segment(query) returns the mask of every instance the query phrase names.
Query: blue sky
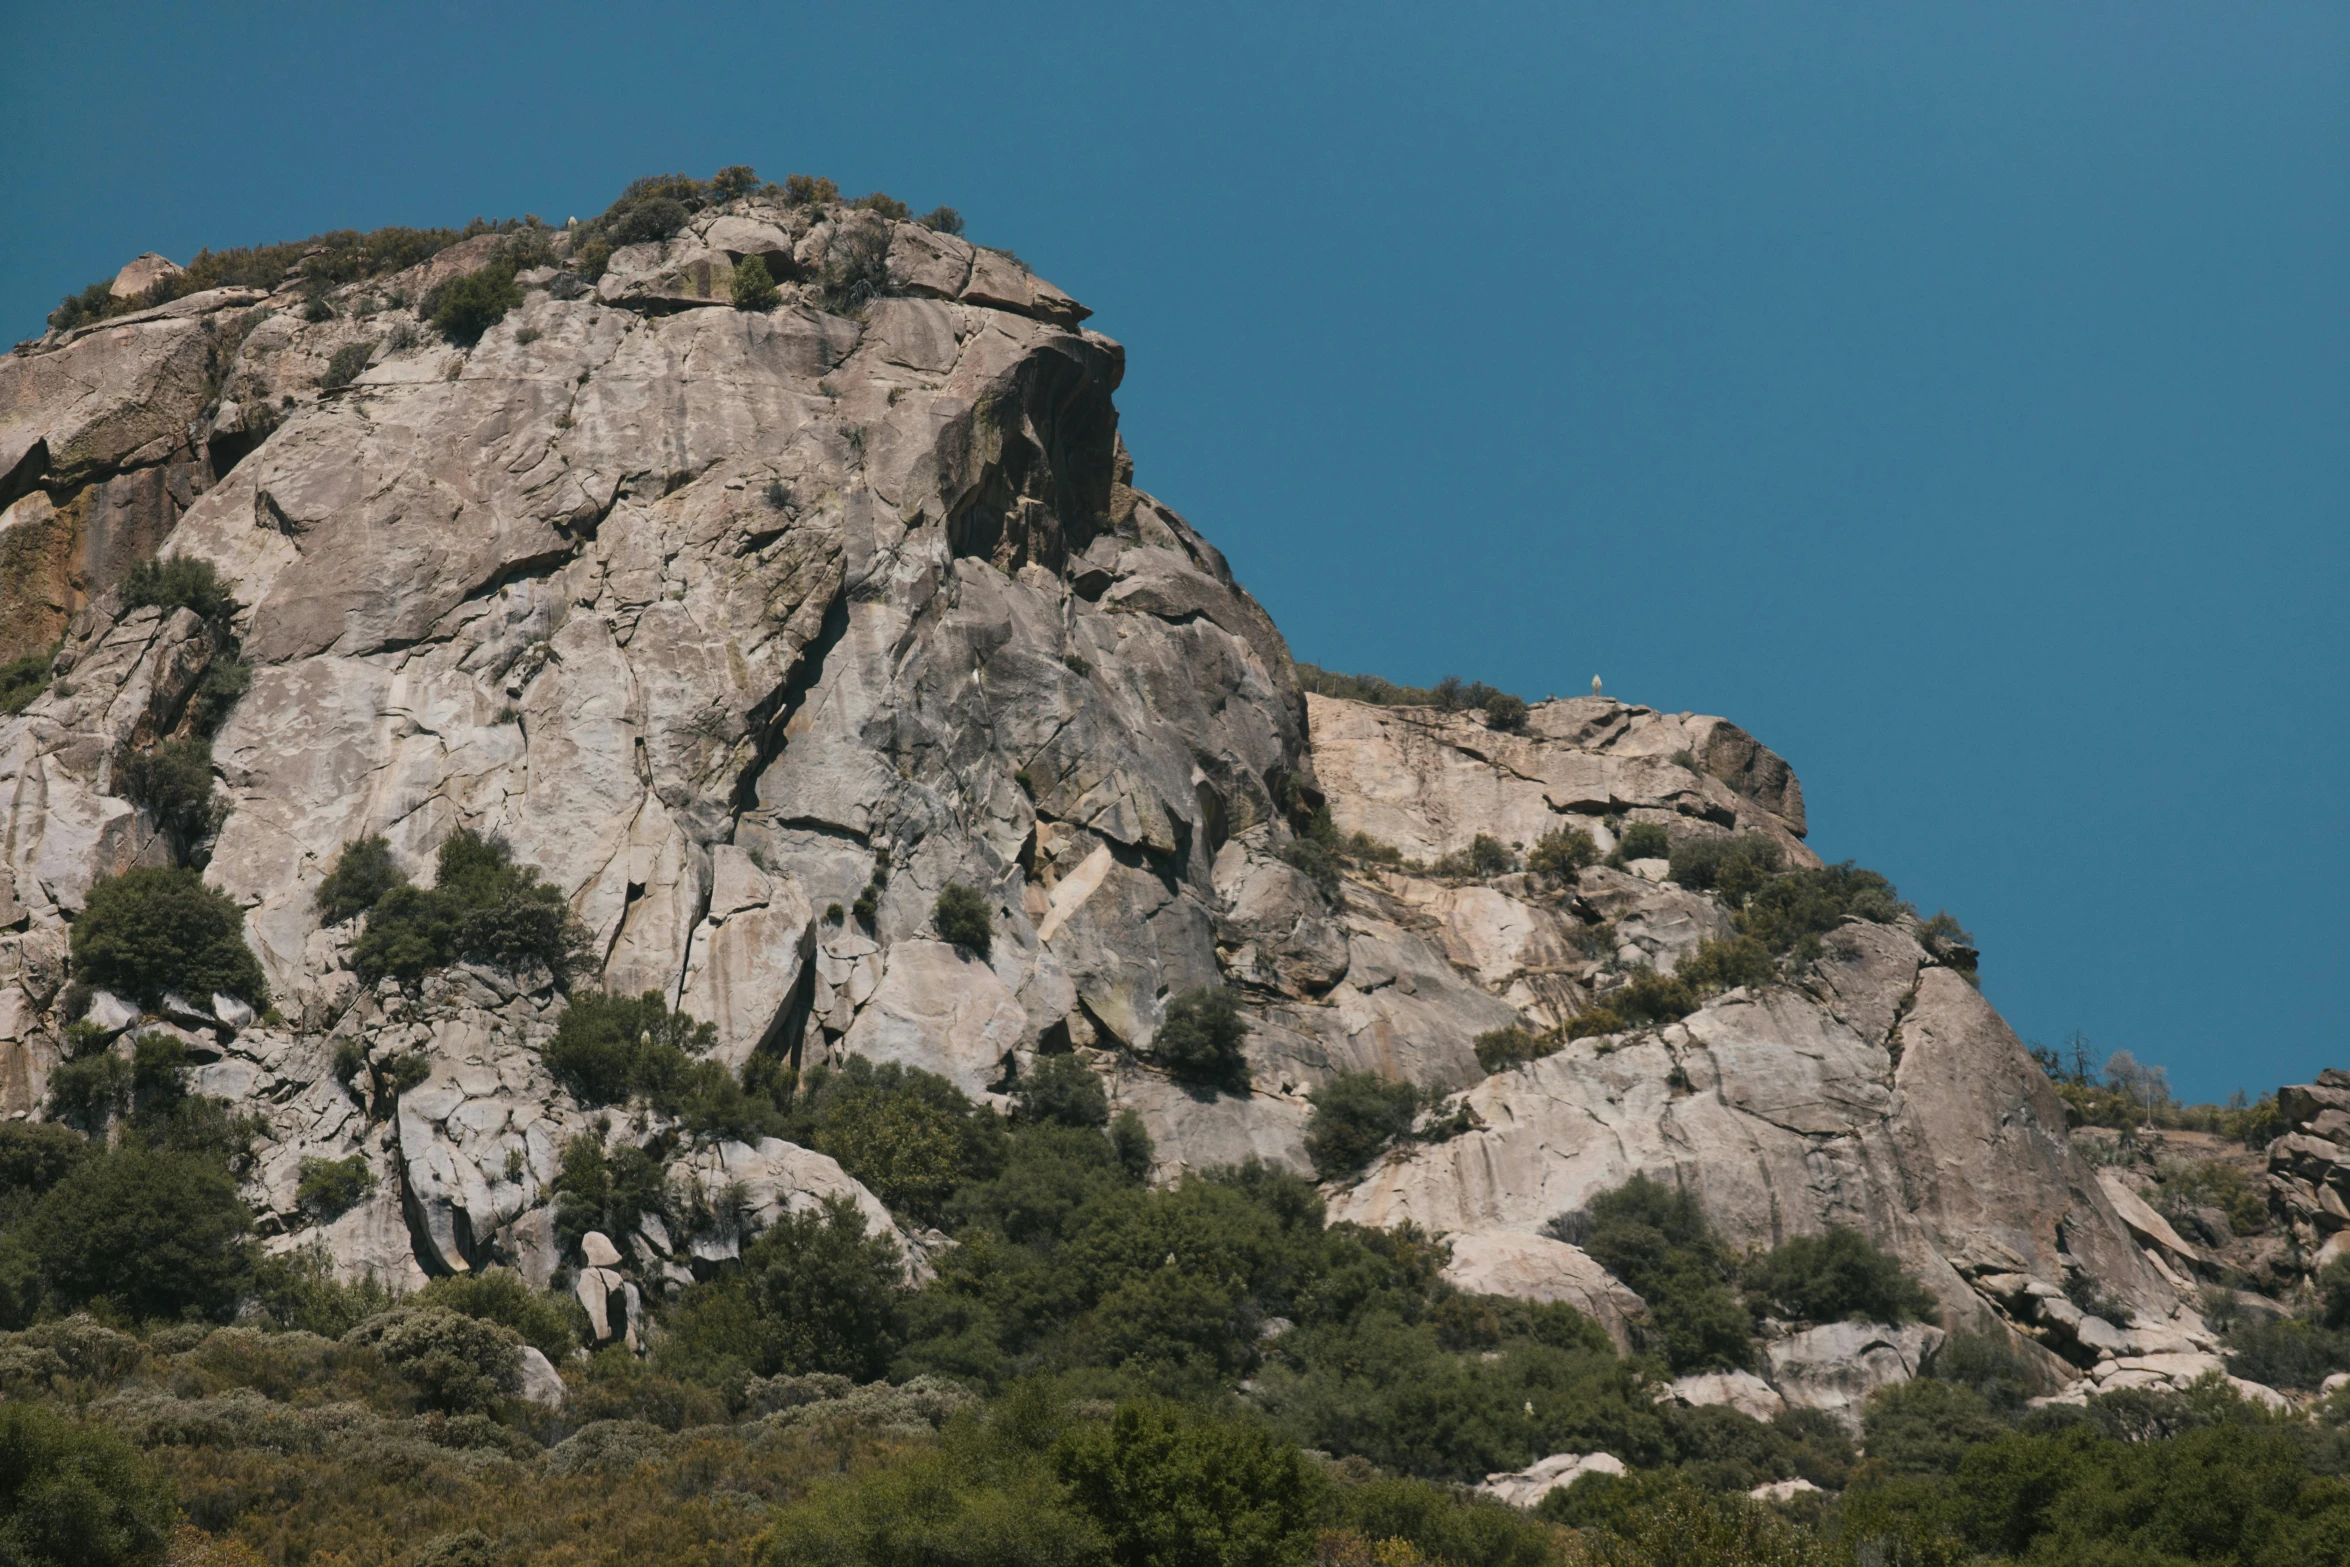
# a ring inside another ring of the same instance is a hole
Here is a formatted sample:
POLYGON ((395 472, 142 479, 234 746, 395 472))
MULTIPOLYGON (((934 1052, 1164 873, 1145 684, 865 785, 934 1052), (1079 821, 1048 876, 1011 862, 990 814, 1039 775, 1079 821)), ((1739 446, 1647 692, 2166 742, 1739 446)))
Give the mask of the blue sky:
POLYGON ((30 336, 58 297, 151 247, 173 256, 340 227, 594 213, 634 174, 744 162, 963 209, 976 239, 1016 249, 1129 346, 1122 421, 1143 482, 1215 538, 1306 660, 1420 683, 1454 672, 1534 696, 1585 689, 1595 670, 1625 699, 1729 715, 1791 759, 1805 782, 1818 849, 1884 870, 1924 908, 1950 907, 1982 941, 1986 989, 2025 1036, 2131 1049, 2196 1097, 2265 1089, 2350 1060, 2338 991, 2350 932, 2350 632, 2350 10, 2336 4, 1569 4, 1505 6, 754 6, 122 4, 99 31, 72 8, 9 5, 0 26, 13 112, 0 166, 0 335, 30 336))

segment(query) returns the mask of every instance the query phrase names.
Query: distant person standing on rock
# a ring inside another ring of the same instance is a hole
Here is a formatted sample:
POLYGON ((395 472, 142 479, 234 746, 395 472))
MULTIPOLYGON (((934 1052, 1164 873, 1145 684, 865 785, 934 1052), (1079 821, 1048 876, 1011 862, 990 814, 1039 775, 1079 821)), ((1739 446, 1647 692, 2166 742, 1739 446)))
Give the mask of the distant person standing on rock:
POLYGON ((1591 692, 1595 698, 1602 695, 1602 684, 1601 679, 1596 673, 1592 680, 1591 692))

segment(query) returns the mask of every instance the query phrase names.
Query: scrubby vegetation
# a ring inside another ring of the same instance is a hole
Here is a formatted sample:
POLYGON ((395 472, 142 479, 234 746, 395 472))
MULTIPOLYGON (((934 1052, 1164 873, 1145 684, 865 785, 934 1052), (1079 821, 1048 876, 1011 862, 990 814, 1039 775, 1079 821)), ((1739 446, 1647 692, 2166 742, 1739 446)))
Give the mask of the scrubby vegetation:
POLYGON ((539 879, 536 870, 515 865, 507 845, 461 828, 444 840, 437 854, 437 882, 432 889, 417 888, 390 864, 379 840, 365 840, 345 848, 320 892, 345 919, 366 913, 368 922, 354 950, 354 967, 370 984, 387 976, 413 982, 432 970, 463 960, 518 974, 542 970, 564 985, 584 960, 586 936, 557 889, 539 879))
POLYGON ((204 1003, 216 992, 236 997, 258 1008, 267 1006, 268 991, 257 960, 244 942, 242 913, 227 895, 205 885, 198 873, 184 868, 141 867, 97 882, 70 933, 76 978, 153 1008, 170 992, 204 1003))
POLYGON ((0 716, 12 716, 21 712, 48 689, 51 681, 54 649, 21 655, 0 665, 0 716))
POLYGON ((1401 686, 1374 675, 1348 675, 1301 662, 1295 666, 1301 689, 1309 692, 1382 706, 1425 706, 1448 712, 1475 710, 1483 713, 1490 727, 1506 730, 1520 728, 1528 715, 1528 705, 1520 698, 1479 681, 1465 683, 1456 676, 1446 676, 1429 689, 1401 686))
POLYGON ((1150 1044, 1149 1057, 1178 1082, 1243 1094, 1249 1088, 1249 1072, 1243 1049, 1247 1029, 1235 997, 1222 986, 1192 990, 1170 999, 1150 1044))
POLYGON ((1421 1104, 1420 1092, 1409 1082, 1392 1082, 1373 1072, 1339 1073, 1308 1094, 1312 1109, 1306 1132, 1306 1150, 1317 1174, 1326 1180, 1355 1176, 1389 1145, 1409 1133, 1421 1104))
MULTIPOLYGON (((0 1274, 18 1333, 0 1347, 0 1501, 20 1559, 124 1562, 201 1561, 512 1564, 584 1556, 656 1563, 1255 1562, 1341 1567, 1642 1563, 2077 1560, 2109 1538, 2143 1561, 2322 1562, 2350 1515, 2350 1443, 2327 1424, 2268 1416, 2217 1387, 2030 1410, 2025 1372, 1992 1341, 1953 1339, 1926 1380, 1880 1394, 1868 1410, 1865 1462, 1833 1420, 1802 1410, 1765 1425, 1729 1409, 1657 1404, 1653 1381, 1670 1369, 1749 1361, 1754 1304, 1810 1318, 1915 1306, 1914 1286, 1856 1237, 1831 1235, 1741 1262, 1727 1255, 1688 1196, 1644 1180, 1599 1196, 1555 1227, 1645 1291, 1652 1310, 1633 1359, 1572 1308, 1460 1293, 1441 1282, 1444 1249, 1417 1233, 1328 1224, 1307 1182, 1251 1165, 1147 1189, 1081 1059, 1039 1058, 1003 1119, 928 1075, 846 1061, 784 1088, 793 1134, 830 1148, 899 1209, 954 1236, 928 1285, 909 1287, 895 1241, 841 1199, 790 1214, 655 1312, 648 1359, 615 1348, 574 1359, 585 1323, 575 1302, 496 1269, 439 1280, 406 1302, 329 1278, 314 1253, 261 1260, 228 1172, 234 1138, 160 1101, 96 1142, 50 1126, 0 1126, 0 1274), (1530 1517, 1453 1487, 1552 1452, 1614 1452, 1638 1473, 1556 1492, 1530 1517), (570 1398, 560 1417, 517 1401, 524 1342, 563 1367, 570 1398), (1741 1493, 1798 1475, 1839 1493, 1778 1510, 1741 1493), (41 1555, 68 1506, 84 1555, 41 1555)), ((627 1234, 646 1212, 692 1227, 731 1222, 667 1185, 647 1148, 586 1136, 563 1153, 561 1233, 627 1234)), ((607 1044, 629 1025, 604 1001, 607 1044)))
POLYGON ((736 309, 748 312, 764 312, 772 310, 780 303, 780 292, 763 259, 754 254, 743 258, 734 269, 731 280, 731 300, 736 309))
POLYGON ((1892 1323, 1930 1319, 1936 1311, 1935 1298, 1902 1269, 1897 1259, 1876 1247, 1856 1230, 1836 1225, 1817 1235, 1795 1236, 1741 1266, 1739 1279, 1756 1309, 1789 1320, 1828 1322, 1844 1319, 1892 1323))
POLYGON ((514 257, 504 256, 435 288, 424 300, 421 312, 449 342, 465 347, 473 347, 487 331, 522 303, 522 289, 515 279, 519 268, 514 257))
POLYGON ((984 960, 990 953, 993 930, 993 918, 985 897, 975 889, 961 883, 949 883, 941 892, 934 907, 934 924, 942 940, 963 948, 984 960))

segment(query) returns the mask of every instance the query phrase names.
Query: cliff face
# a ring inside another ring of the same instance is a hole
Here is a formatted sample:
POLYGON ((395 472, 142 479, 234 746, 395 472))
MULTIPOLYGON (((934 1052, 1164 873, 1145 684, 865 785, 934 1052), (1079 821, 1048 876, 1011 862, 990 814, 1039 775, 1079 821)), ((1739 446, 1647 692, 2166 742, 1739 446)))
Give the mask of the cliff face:
MULTIPOLYGON (((1678 1023, 1574 1041, 1548 1058, 1488 1075, 1473 1047, 1482 1032, 1565 1024, 1643 965, 1665 974, 1731 922, 1719 898, 1664 883, 1661 863, 1588 867, 1571 883, 1363 867, 1334 895, 1282 857, 1313 807, 1420 862, 1581 824, 1605 852, 1629 824, 1766 835, 1805 866, 1803 794, 1787 764, 1729 722, 1590 699, 1540 704, 1516 734, 1458 715, 1301 695, 1282 637, 1204 538, 1134 484, 1113 404, 1125 358, 1070 299, 1001 254, 869 214, 745 201, 703 215, 678 239, 621 249, 593 289, 557 267, 523 273, 524 301, 467 352, 438 340, 403 302, 491 256, 477 240, 397 277, 342 288, 315 322, 293 292, 221 289, 46 341, 0 362, 0 539, 12 650, 64 638, 52 687, 0 730, 0 1097, 30 1114, 59 1051, 69 923, 98 877, 168 857, 155 823, 116 791, 118 757, 178 727, 212 646, 193 614, 121 609, 111 584, 158 543, 221 569, 253 680, 213 746, 226 806, 205 874, 241 903, 284 1022, 168 1018, 205 1060, 197 1082, 267 1121, 253 1197, 277 1246, 318 1239, 293 1196, 301 1159, 365 1154, 376 1194, 322 1232, 342 1267, 404 1279, 509 1260, 543 1282, 558 1266, 547 1194, 563 1138, 590 1124, 537 1059, 563 1001, 550 987, 461 967, 408 992, 354 978, 350 927, 322 928, 312 892, 342 846, 380 832, 419 881, 453 829, 499 835, 561 890, 593 937, 592 984, 661 994, 718 1029, 720 1058, 896 1059, 987 1095, 1043 1051, 1079 1050, 1156 1137, 1161 1176, 1252 1156, 1302 1168, 1308 1092, 1337 1072, 1371 1070, 1462 1098, 1468 1130, 1409 1146, 1333 1197, 1337 1216, 1440 1230, 1489 1286, 1584 1299, 1605 1319, 1638 1305, 1542 1223, 1637 1172, 1685 1183, 1739 1246, 1851 1223, 1901 1253, 1959 1322, 2003 1321, 2105 1377, 2203 1370, 2210 1339, 2069 1143, 2057 1099, 1994 1010, 1901 919, 1843 924, 1795 983, 1726 991, 1678 1023), (1169 998, 1222 982, 1244 997, 1252 1093, 1174 1084, 1150 1058, 1169 998), (431 1076, 371 1113, 332 1069, 347 1044, 379 1061, 421 1052, 431 1076), (985 962, 936 939, 931 906, 951 881, 983 890, 997 934, 985 962), (886 284, 851 315, 825 310, 817 281, 845 245, 886 257, 886 284), (723 278, 747 254, 787 281, 773 312, 727 309, 723 278), (2064 1303, 2083 1278, 2137 1313, 2126 1333, 2064 1303), (345 386, 323 386, 332 359, 362 343, 369 361, 345 386), (878 882, 872 927, 832 913, 878 882)), ((692 1152, 679 1178, 744 1185, 760 1214, 858 1188, 823 1157, 773 1141, 692 1152)), ((640 1236, 630 1283, 654 1288, 730 1251, 725 1237, 640 1236)))

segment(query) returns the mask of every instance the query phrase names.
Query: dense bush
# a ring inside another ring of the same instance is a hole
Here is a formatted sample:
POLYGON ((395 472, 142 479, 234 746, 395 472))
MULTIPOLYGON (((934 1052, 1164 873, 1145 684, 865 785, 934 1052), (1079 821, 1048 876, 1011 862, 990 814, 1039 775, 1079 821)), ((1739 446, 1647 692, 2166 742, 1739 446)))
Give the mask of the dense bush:
POLYGON ((262 1008, 268 1004, 267 988, 257 960, 244 942, 242 913, 227 895, 205 885, 197 873, 189 869, 142 867, 93 884, 84 912, 72 923, 71 942, 76 978, 153 1007, 169 992, 202 1002, 218 991, 262 1008))
POLYGON ((422 312, 450 343, 469 348, 477 344, 483 335, 523 302, 522 289, 515 280, 517 269, 510 258, 500 258, 437 287, 423 302, 422 312))
POLYGON ((427 1304, 402 1304, 369 1319, 345 1335, 345 1342, 373 1348, 412 1385, 425 1407, 453 1414, 487 1411, 520 1390, 520 1337, 500 1323, 427 1304))
POLYGON ((1732 1267, 1692 1194, 1637 1175, 1630 1182, 1594 1197, 1584 1211, 1552 1221, 1551 1234, 1580 1246, 1648 1302, 1649 1313, 1640 1335, 1643 1347, 1663 1357, 1676 1373, 1745 1366, 1751 1357, 1751 1320, 1731 1287, 1732 1267))
POLYGON ((816 1208, 783 1216, 744 1251, 739 1272, 689 1290, 682 1300, 662 1364, 691 1369, 713 1380, 730 1372, 760 1375, 834 1373, 869 1382, 885 1372, 899 1345, 902 1258, 890 1236, 869 1234, 866 1219, 851 1199, 830 1196, 816 1208))
POLYGON ((1871 1244, 1858 1230, 1833 1225, 1822 1234, 1792 1237, 1741 1268, 1741 1280, 1755 1305, 1781 1318, 1809 1322, 1852 1320, 1894 1323, 1915 1319, 1930 1320, 1937 1308, 1933 1295, 1906 1273, 1898 1259, 1871 1244))
POLYGON ((565 1250, 575 1247, 584 1234, 593 1229, 612 1237, 625 1237, 637 1228, 643 1215, 671 1216, 674 1207, 661 1161, 653 1150, 624 1142, 608 1149, 594 1133, 582 1132, 565 1141, 555 1182, 557 1237, 565 1250))
POLYGON ((233 598, 211 562, 183 555, 151 558, 134 564, 120 585, 119 593, 124 610, 153 606, 169 611, 185 607, 208 622, 224 621, 234 608, 233 598))
POLYGON ((772 311, 781 301, 780 292, 764 260, 756 255, 747 255, 734 267, 730 287, 731 299, 735 309, 752 312, 772 311))
POLYGON ((1110 1118, 1107 1096, 1100 1077, 1073 1054, 1043 1055, 1014 1088, 1015 1120, 1022 1123, 1047 1123, 1080 1128, 1105 1126, 1110 1118))
POLYGON ((1670 839, 1664 826, 1653 821, 1627 824, 1619 833, 1614 858, 1625 862, 1644 859, 1669 859, 1671 852, 1670 839))
POLYGON ((1481 705, 1488 725, 1493 730, 1513 732, 1522 729, 1529 713, 1529 707, 1520 697, 1499 691, 1489 694, 1481 705))
POLYGON ((1783 857, 1779 844, 1764 834, 1749 832, 1730 835, 1692 835, 1670 850, 1670 879, 1692 890, 1715 890, 1733 907, 1744 905, 1745 899, 1780 871, 1783 857))
POLYGON ((1220 986, 1193 990, 1170 999, 1150 1045, 1150 1057, 1178 1082, 1244 1094, 1249 1088, 1249 1072, 1243 1049, 1247 1027, 1232 992, 1220 986))
POLYGON ((88 1140, 67 1127, 43 1122, 0 1121, 0 1232, 4 1232, 29 1216, 38 1199, 78 1166, 91 1150, 88 1140))
POLYGON ((1076 1427, 1060 1440, 1053 1459, 1075 1502, 1102 1529, 1111 1562, 1191 1567, 1279 1562, 1292 1555, 1318 1509, 1324 1481, 1296 1448, 1249 1424, 1203 1421, 1183 1410, 1163 1405, 1125 1404, 1108 1423, 1076 1427))
POLYGON ((364 1155, 354 1154, 341 1159, 302 1158, 298 1169, 297 1200, 299 1206, 321 1220, 331 1220, 355 1206, 373 1184, 372 1172, 364 1155))
POLYGON ((1419 1091, 1410 1082, 1391 1082, 1375 1072, 1340 1073, 1314 1088, 1307 1096, 1313 1108, 1306 1127, 1305 1148, 1316 1172, 1325 1181, 1355 1176, 1387 1146, 1410 1131, 1421 1102, 1419 1091))
POLYGON ((1876 923, 1892 923, 1907 911, 1887 878, 1849 863, 1800 870, 1771 878, 1752 893, 1738 917, 1742 931, 1760 940, 1773 952, 1794 952, 1805 958, 1818 953, 1818 937, 1852 915, 1876 923))
POLYGON ((927 1224, 937 1222, 957 1186, 992 1174, 1001 1156, 1002 1128, 994 1116, 982 1113, 945 1078, 896 1063, 875 1064, 854 1055, 836 1066, 820 1065, 809 1070, 791 1110, 790 1137, 831 1156, 894 1211, 927 1224))
POLYGON ((136 1318, 220 1314, 232 1307, 251 1276, 250 1215, 237 1195, 236 1182, 217 1161, 195 1154, 128 1144, 83 1160, 39 1199, 22 1235, 50 1294, 69 1307, 101 1302, 136 1318))
POLYGON ((453 962, 470 961, 518 974, 544 968, 561 985, 587 960, 587 936, 555 887, 540 881, 536 870, 513 865, 508 847, 461 828, 444 841, 438 852, 436 885, 430 890, 399 884, 380 895, 354 954, 354 967, 370 983, 388 976, 410 981, 453 962))
POLYGON ((423 1304, 503 1326, 523 1342, 539 1349, 552 1362, 561 1363, 578 1344, 580 1309, 570 1296, 535 1293, 520 1276, 505 1268, 492 1268, 431 1279, 419 1297, 423 1304))
POLYGON ((950 883, 941 891, 934 908, 934 923, 941 939, 968 950, 984 960, 990 955, 993 928, 992 916, 984 895, 963 883, 950 883))
POLYGON ((340 852, 313 897, 323 920, 329 925, 343 923, 373 909, 392 890, 409 884, 406 876, 394 860, 387 840, 380 834, 353 841, 340 852))
POLYGON ((164 1561, 177 1513, 172 1492, 128 1441, 100 1424, 73 1422, 42 1406, 12 1400, 0 1403, 0 1558, 15 1567, 151 1567, 164 1561))
POLYGON ((1679 963, 1674 976, 1699 996, 1742 986, 1758 987, 1772 983, 1779 977, 1779 966, 1769 951, 1754 937, 1740 936, 1725 940, 1707 940, 1679 963))
POLYGON ((1538 1036, 1514 1025, 1480 1034, 1472 1045, 1481 1066, 1487 1073, 1497 1073, 1556 1052, 1567 1036, 1538 1036))
POLYGON ((150 747, 127 751, 117 762, 114 777, 121 796, 144 808, 184 864, 197 845, 217 829, 226 812, 215 802, 210 741, 197 737, 164 740, 150 747))
POLYGON ((0 665, 0 716, 11 716, 21 712, 48 689, 51 679, 54 650, 23 654, 0 665))
POLYGON ((587 991, 571 997, 542 1056, 551 1072, 582 1104, 594 1107, 659 1096, 691 1072, 695 1057, 705 1054, 717 1044, 716 1026, 670 1010, 660 992, 648 991, 637 998, 587 991))
POLYGON ((1581 828, 1557 827, 1543 833, 1526 859, 1528 871, 1563 881, 1572 881, 1583 868, 1598 863, 1600 856, 1591 833, 1581 828))
POLYGON ((954 207, 942 204, 914 220, 922 226, 940 233, 959 236, 964 233, 965 225, 963 218, 954 207))

